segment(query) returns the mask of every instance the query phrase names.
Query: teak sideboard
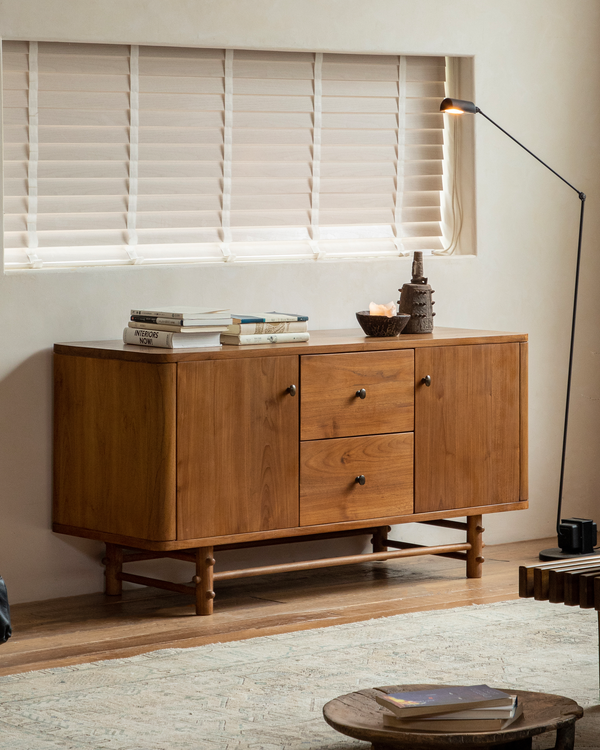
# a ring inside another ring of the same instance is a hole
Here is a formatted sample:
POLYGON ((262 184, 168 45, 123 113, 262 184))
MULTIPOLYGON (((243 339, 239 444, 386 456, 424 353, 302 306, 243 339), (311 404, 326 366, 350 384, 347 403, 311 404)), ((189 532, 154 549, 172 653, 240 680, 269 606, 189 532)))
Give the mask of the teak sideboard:
POLYGON ((439 554, 465 560, 468 577, 482 576, 482 513, 527 509, 527 335, 437 328, 432 334, 366 339, 359 330, 314 331, 310 343, 170 350, 128 346, 117 341, 55 344, 54 531, 106 542, 106 593, 121 594, 122 580, 194 594, 197 614, 212 614, 214 580, 423 554, 439 554), (373 553, 243 569, 213 572, 215 550, 372 533, 373 553), (391 525, 415 522, 466 530, 466 542, 426 547, 387 538, 391 525), (191 586, 123 572, 123 563, 170 556, 196 563, 191 586))

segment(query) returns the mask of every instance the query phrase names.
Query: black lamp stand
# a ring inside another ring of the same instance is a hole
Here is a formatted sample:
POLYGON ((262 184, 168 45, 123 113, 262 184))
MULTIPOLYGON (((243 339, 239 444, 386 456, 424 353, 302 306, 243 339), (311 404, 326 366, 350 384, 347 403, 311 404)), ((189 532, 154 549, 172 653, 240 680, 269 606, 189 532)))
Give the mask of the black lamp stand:
POLYGON ((583 224, 586 195, 575 187, 526 147, 484 113, 473 102, 446 98, 439 107, 442 112, 480 114, 576 192, 580 200, 580 215, 571 329, 565 410, 561 462, 557 514, 556 526, 559 547, 542 550, 539 554, 540 560, 552 560, 574 558, 582 555, 599 554, 594 548, 597 543, 597 526, 591 519, 571 518, 561 520, 562 501, 566 454, 570 400, 574 346, 579 283, 582 237, 583 224))

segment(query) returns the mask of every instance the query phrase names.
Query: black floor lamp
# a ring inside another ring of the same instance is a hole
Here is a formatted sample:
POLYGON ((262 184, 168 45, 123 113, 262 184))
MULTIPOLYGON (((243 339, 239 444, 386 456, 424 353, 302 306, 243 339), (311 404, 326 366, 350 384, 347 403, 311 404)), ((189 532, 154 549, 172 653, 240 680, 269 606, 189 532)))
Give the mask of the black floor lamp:
POLYGON ((458 114, 468 113, 473 114, 480 114, 525 150, 577 193, 581 203, 575 278, 567 385, 558 502, 556 526, 559 547, 543 550, 539 553, 540 560, 552 560, 577 557, 581 555, 600 554, 594 550, 597 540, 596 524, 590 519, 572 518, 561 520, 561 514, 568 425, 574 343, 577 307, 584 210, 586 195, 576 188, 479 109, 473 102, 456 99, 445 98, 439 107, 443 113, 458 114))

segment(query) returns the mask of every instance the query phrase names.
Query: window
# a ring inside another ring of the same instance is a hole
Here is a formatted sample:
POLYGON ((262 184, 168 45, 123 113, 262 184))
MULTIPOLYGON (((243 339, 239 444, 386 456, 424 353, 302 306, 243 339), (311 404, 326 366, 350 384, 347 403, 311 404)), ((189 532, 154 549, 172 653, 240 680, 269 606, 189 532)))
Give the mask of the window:
POLYGON ((441 206, 444 175, 452 161, 444 150, 444 120, 438 106, 445 93, 446 66, 444 57, 384 56, 4 41, 3 46, 4 248, 6 269, 149 263, 260 261, 396 256, 416 249, 440 251, 444 246, 441 206))

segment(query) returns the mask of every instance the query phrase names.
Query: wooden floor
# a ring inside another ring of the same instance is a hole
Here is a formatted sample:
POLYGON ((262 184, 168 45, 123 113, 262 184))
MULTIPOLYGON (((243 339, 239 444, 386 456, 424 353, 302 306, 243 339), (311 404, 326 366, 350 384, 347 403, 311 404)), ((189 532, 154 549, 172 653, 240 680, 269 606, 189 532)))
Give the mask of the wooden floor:
POLYGON ((111 658, 119 658, 163 648, 195 646, 339 624, 408 612, 431 610, 514 599, 518 598, 518 566, 526 562, 535 562, 540 549, 555 546, 555 539, 524 542, 486 547, 483 579, 466 579, 464 562, 430 556, 228 581, 217 585, 214 616, 196 617, 191 597, 147 588, 128 591, 118 598, 94 594, 16 605, 11 608, 14 635, 0 650, 0 675, 111 658))

